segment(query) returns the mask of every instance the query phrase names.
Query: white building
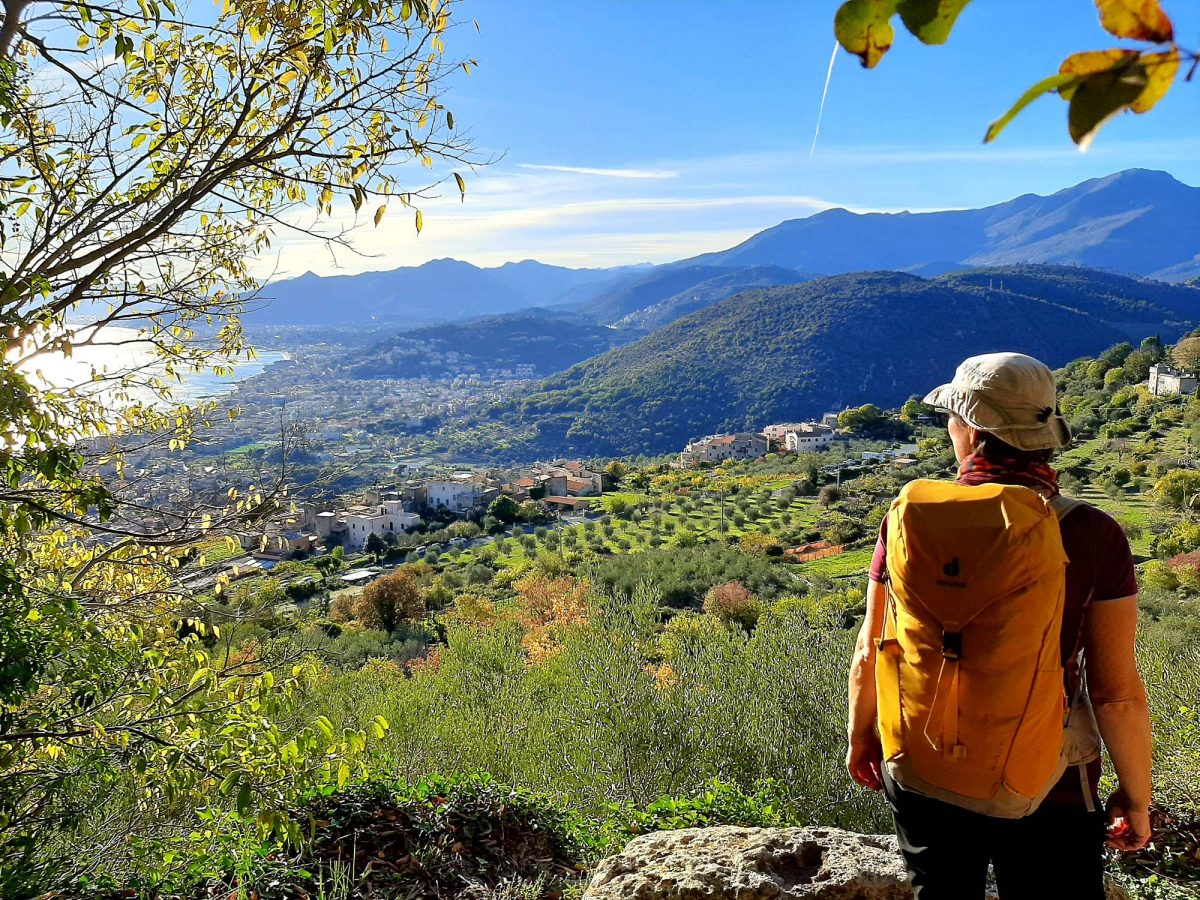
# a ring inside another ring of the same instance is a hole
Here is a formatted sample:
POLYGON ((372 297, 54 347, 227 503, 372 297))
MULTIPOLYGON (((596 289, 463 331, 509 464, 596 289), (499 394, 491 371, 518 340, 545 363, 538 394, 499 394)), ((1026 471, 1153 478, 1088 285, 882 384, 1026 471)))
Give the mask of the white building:
POLYGON ((427 503, 430 508, 444 507, 452 512, 459 513, 469 512, 481 502, 488 489, 486 483, 464 472, 448 480, 438 480, 430 481, 427 486, 428 496, 427 503))
POLYGON ((349 508, 346 513, 345 522, 348 543, 352 549, 362 549, 371 533, 383 538, 388 534, 400 534, 420 521, 420 517, 414 513, 404 512, 400 500, 390 500, 373 507, 359 506, 349 508))
POLYGON ((806 422, 792 425, 781 426, 784 430, 782 436, 786 449, 791 452, 820 450, 829 446, 835 438, 835 429, 819 423, 806 422))
POLYGON ((1148 386, 1152 395, 1159 396, 1196 393, 1200 382, 1194 374, 1160 364, 1150 367, 1148 386))
POLYGON ((769 447, 768 439, 765 435, 757 433, 741 433, 729 435, 713 435, 691 443, 680 453, 680 465, 694 465, 698 463, 714 463, 729 459, 740 460, 760 458, 768 453, 769 447))

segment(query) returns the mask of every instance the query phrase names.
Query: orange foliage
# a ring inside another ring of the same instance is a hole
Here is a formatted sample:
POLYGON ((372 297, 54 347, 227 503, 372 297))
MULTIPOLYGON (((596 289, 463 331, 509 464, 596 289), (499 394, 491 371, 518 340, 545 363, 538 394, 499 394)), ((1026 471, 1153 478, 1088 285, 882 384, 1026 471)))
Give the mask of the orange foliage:
POLYGON ((530 574, 514 584, 517 594, 519 611, 518 620, 526 632, 522 642, 531 662, 540 662, 561 650, 560 641, 563 631, 587 623, 587 611, 586 596, 590 586, 585 580, 568 577, 549 578, 542 574, 530 574))
POLYGON ((645 671, 654 679, 656 688, 662 691, 666 690, 674 686, 677 682, 677 677, 670 663, 652 664, 645 666, 645 671))
POLYGON ((429 650, 424 658, 415 658, 408 661, 407 666, 410 672, 415 675, 423 673, 433 673, 439 670, 443 660, 441 648, 435 647, 429 650))

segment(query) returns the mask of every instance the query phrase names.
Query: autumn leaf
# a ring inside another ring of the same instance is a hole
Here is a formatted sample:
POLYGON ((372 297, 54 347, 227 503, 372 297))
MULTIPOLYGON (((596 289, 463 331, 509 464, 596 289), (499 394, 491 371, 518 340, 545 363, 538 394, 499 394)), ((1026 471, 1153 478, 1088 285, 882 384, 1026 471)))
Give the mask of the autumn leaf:
POLYGON ((1060 89, 1060 95, 1069 101, 1068 130, 1071 138, 1081 150, 1086 150, 1102 126, 1120 112, 1131 107, 1147 87, 1148 80, 1144 66, 1139 62, 1140 54, 1135 51, 1112 50, 1077 53, 1065 60, 1059 74, 1076 76, 1072 82, 1060 89), (1103 67, 1106 58, 1109 64, 1103 67))
POLYGON ((900 0, 896 7, 906 28, 924 44, 943 44, 947 40, 958 17, 970 0, 900 0))
POLYGON ((465 201, 465 194, 466 188, 465 181, 461 175, 457 173, 453 173, 457 186, 460 192, 460 196, 461 200, 465 201))
MULTIPOLYGON (((1140 54, 1135 50, 1110 49, 1108 50, 1086 51, 1075 53, 1065 59, 1060 66, 1060 74, 1076 76, 1078 78, 1115 69, 1132 63, 1140 54)), ((1071 90, 1059 91, 1065 99, 1070 100, 1071 90)))
POLYGON ((374 224, 377 228, 384 216, 386 209, 386 204, 380 206, 376 211, 374 215, 374 224))
POLYGON ((1161 8, 1159 0, 1095 0, 1102 26, 1110 33, 1117 37, 1161 43, 1171 42, 1174 38, 1172 21, 1161 8))
POLYGON ((890 21, 896 11, 897 0, 846 0, 836 12, 834 25, 836 38, 844 49, 859 57, 864 68, 873 68, 890 48, 894 39, 894 30, 890 21))
POLYGON ((419 235, 423 227, 423 218, 422 213, 419 209, 415 211, 415 229, 419 235))
POLYGON ((1133 112, 1139 114, 1147 112, 1166 94, 1174 80, 1179 68, 1179 52, 1174 48, 1167 52, 1146 54, 1142 55, 1141 64, 1146 73, 1147 83, 1141 94, 1130 106, 1133 112))

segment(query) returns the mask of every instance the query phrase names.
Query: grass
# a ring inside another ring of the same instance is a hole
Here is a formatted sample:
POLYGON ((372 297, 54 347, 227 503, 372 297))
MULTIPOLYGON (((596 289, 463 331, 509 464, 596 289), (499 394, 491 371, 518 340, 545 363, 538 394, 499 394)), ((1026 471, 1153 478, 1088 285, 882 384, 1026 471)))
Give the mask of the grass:
POLYGON ((254 441, 226 451, 226 455, 244 455, 256 450, 267 450, 269 445, 261 441, 254 441))
POLYGON ((848 550, 838 555, 826 557, 801 564, 797 567, 806 575, 820 575, 837 578, 859 576, 865 576, 870 565, 874 550, 873 546, 848 550))

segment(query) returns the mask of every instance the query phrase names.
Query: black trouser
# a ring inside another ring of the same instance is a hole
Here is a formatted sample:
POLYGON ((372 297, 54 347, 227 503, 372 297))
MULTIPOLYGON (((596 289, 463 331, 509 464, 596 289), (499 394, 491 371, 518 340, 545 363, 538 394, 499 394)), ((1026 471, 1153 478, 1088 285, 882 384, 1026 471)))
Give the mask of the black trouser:
POLYGON ((884 791, 892 808, 898 838, 916 900, 980 900, 984 897, 988 862, 992 863, 1001 900, 1104 900, 1103 848, 1106 831, 1106 815, 1099 808, 1091 813, 1083 805, 1044 804, 1034 813, 1018 820, 989 817, 900 788, 885 774, 884 791))

